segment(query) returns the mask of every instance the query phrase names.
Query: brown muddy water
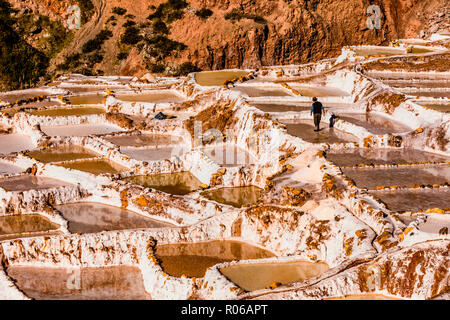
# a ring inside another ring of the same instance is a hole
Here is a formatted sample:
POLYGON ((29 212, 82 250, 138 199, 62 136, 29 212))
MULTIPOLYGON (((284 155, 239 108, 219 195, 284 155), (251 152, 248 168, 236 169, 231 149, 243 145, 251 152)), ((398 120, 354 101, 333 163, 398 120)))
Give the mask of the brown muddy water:
POLYGON ((221 86, 225 81, 234 79, 243 76, 245 76, 249 73, 245 71, 207 71, 205 72, 201 72, 195 73, 194 78, 197 83, 202 86, 221 86))
POLYGON ((20 238, 22 233, 28 234, 28 236, 32 236, 33 232, 35 235, 42 234, 48 234, 47 231, 55 231, 59 226, 53 223, 49 220, 41 215, 35 214, 26 214, 24 215, 18 215, 0 216, 0 241, 15 238, 20 238))
POLYGON ((390 210, 395 211, 412 211, 425 210, 433 208, 450 208, 450 191, 444 190, 435 190, 431 189, 426 190, 417 189, 413 190, 381 191, 371 191, 370 193, 385 203, 390 210))
POLYGON ((293 112, 307 111, 311 110, 311 104, 292 104, 272 103, 251 103, 253 106, 264 112, 288 112, 295 111, 293 112))
POLYGON ((105 124, 81 124, 77 125, 73 125, 49 126, 41 126, 41 130, 46 134, 50 136, 81 136, 96 135, 107 134, 124 131, 125 130, 115 125, 105 124))
POLYGON ((104 108, 100 107, 75 107, 71 108, 53 108, 45 109, 30 111, 31 115, 42 116, 58 117, 75 116, 90 115, 101 114, 105 114, 106 112, 104 108))
POLYGON ((91 160, 78 160, 74 162, 59 164, 56 165, 72 169, 91 173, 96 175, 103 174, 117 174, 121 172, 129 171, 131 169, 116 163, 109 160, 102 160, 95 159, 91 160))
POLYGON ((117 99, 128 102, 138 102, 161 103, 167 103, 182 102, 184 99, 179 95, 172 91, 168 90, 166 91, 160 91, 150 92, 138 94, 122 94, 116 95, 117 99))
POLYGON ((86 95, 72 96, 68 97, 70 104, 75 105, 103 105, 106 98, 106 96, 102 94, 88 94, 86 95))
POLYGON ((207 269, 217 264, 236 260, 259 259, 272 257, 275 255, 269 251, 242 242, 234 241, 208 241, 210 242, 188 243, 184 243, 157 245, 156 256, 161 262, 162 269, 168 274, 172 276, 181 277, 183 274, 188 277, 194 277, 199 278, 203 277, 207 269))
POLYGON ((121 146, 141 147, 144 146, 163 146, 169 144, 176 144, 182 142, 181 137, 174 136, 170 135, 154 134, 133 134, 131 135, 121 135, 108 137, 104 137, 104 139, 116 145, 121 146))
POLYGON ((348 96, 348 93, 344 91, 337 88, 329 87, 316 87, 304 86, 293 83, 288 83, 291 87, 299 92, 301 96, 314 97, 324 97, 331 96, 329 97, 344 96, 348 96))
POLYGON ((446 157, 441 155, 422 151, 423 150, 409 149, 395 149, 383 148, 377 149, 367 148, 357 148, 353 149, 347 150, 343 152, 327 152, 325 157, 339 166, 351 166, 359 164, 389 164, 423 162, 443 162, 448 161, 446 157))
POLYGON ((288 134, 298 137, 308 142, 315 143, 336 143, 357 142, 358 140, 356 137, 348 133, 346 133, 335 128, 329 128, 328 123, 321 122, 320 127, 321 131, 317 132, 314 131, 314 123, 312 119, 310 120, 285 120, 281 121, 286 125, 286 127, 288 134))
POLYGON ((353 52, 354 50, 358 56, 369 56, 382 55, 386 56, 397 55, 404 55, 406 54, 406 50, 401 48, 388 48, 384 47, 386 48, 352 48, 353 52))
POLYGON ((294 95, 292 94, 286 89, 280 86, 279 88, 275 87, 264 87, 250 86, 240 85, 242 86, 237 86, 231 90, 235 91, 239 91, 246 95, 250 97, 278 97, 290 96, 294 95))
POLYGON ((295 261, 293 262, 280 262, 262 263, 240 264, 234 265, 220 269, 221 273, 231 281, 246 291, 253 291, 266 288, 274 283, 279 283, 284 284, 303 281, 320 275, 329 269, 328 265, 323 262, 314 263, 306 261, 295 261))
POLYGON ((14 92, 6 94, 2 93, 0 93, 0 100, 3 101, 10 103, 14 103, 18 100, 28 99, 40 96, 45 96, 52 95, 45 91, 37 91, 29 92, 31 91, 26 91, 24 92, 14 92))
POLYGON ((343 168, 342 170, 345 175, 352 179, 359 188, 375 189, 379 186, 395 186, 404 187, 411 186, 415 184, 443 184, 446 182, 450 182, 450 166, 442 165, 444 166, 429 166, 422 168, 399 168, 395 167, 391 168, 343 168))
POLYGON ((229 205, 240 208, 241 207, 255 204, 261 195, 262 189, 254 186, 250 186, 246 187, 238 187, 222 188, 213 190, 209 190, 202 193, 203 196, 211 200, 221 203, 229 205))
POLYGON ((126 178, 124 180, 147 188, 151 188, 167 193, 175 195, 185 195, 197 190, 200 188, 202 183, 191 173, 187 171, 183 172, 171 173, 148 175, 134 176, 126 178))
POLYGON ((150 148, 145 148, 121 147, 120 152, 130 157, 130 158, 142 161, 156 161, 160 160, 169 159, 173 156, 182 156, 185 152, 182 146, 177 147, 172 147, 164 148, 166 147, 150 148))
POLYGON ((71 183, 47 177, 37 176, 24 175, 22 176, 17 176, 5 178, 0 178, 0 187, 1 187, 8 191, 26 191, 34 189, 47 189, 64 186, 68 186, 72 185, 71 183))
POLYGON ((446 104, 434 104, 422 103, 418 103, 419 105, 423 105, 429 108, 446 113, 450 113, 450 103, 446 104))
POLYGON ((68 228, 71 233, 93 233, 105 231, 146 228, 153 228, 174 227, 171 224, 152 219, 131 211, 116 207, 99 203, 89 202, 73 203, 54 206, 56 209, 61 212, 63 216, 68 222, 68 228))
POLYGON ((6 271, 9 276, 14 280, 18 288, 31 298, 39 300, 151 300, 150 296, 145 290, 142 275, 138 267, 126 266, 73 268, 55 267, 9 266, 6 271))
POLYGON ((46 163, 66 161, 76 160, 81 159, 87 159, 96 157, 101 156, 96 153, 81 146, 74 145, 68 146, 67 144, 63 146, 53 147, 48 149, 31 151, 27 153, 27 155, 39 161, 46 163))

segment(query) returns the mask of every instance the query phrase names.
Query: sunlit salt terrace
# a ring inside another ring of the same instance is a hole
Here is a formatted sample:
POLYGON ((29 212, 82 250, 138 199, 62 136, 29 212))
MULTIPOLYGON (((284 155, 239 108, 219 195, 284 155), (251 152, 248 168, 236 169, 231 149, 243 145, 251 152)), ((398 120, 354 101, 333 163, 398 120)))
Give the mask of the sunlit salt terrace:
POLYGON ((109 133, 125 131, 125 129, 113 124, 104 123, 102 124, 87 124, 67 125, 45 126, 41 126, 41 130, 48 136, 79 136, 98 135, 109 134, 109 133))

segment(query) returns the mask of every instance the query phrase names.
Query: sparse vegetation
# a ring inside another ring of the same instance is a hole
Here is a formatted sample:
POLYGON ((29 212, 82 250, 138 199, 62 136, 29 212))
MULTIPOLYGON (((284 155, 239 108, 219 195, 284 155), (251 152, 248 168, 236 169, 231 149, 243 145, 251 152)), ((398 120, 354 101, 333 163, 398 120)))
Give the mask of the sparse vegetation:
POLYGON ((94 6, 91 0, 77 0, 77 3, 80 9, 81 13, 81 21, 83 24, 90 20, 90 18, 92 15, 94 8, 94 6))
POLYGON ((210 17, 213 13, 210 9, 204 8, 201 9, 196 11, 195 14, 195 15, 204 20, 210 17))
POLYGON ((134 26, 127 26, 125 30, 120 39, 120 42, 124 44, 134 45, 138 43, 138 42, 142 40, 142 36, 140 35, 140 31, 137 27, 133 25, 134 26))
POLYGON ((166 2, 161 4, 155 8, 155 12, 149 15, 146 19, 152 20, 156 18, 161 20, 169 24, 176 20, 181 19, 184 14, 184 10, 189 4, 184 0, 169 0, 166 2))
POLYGON ((131 20, 127 20, 122 26, 125 28, 130 27, 136 25, 136 22, 135 22, 131 20))
POLYGON ((124 14, 128 11, 127 10, 121 7, 114 7, 112 10, 113 13, 121 16, 124 15, 126 15, 124 14))
POLYGON ((168 34, 169 32, 169 30, 167 26, 164 22, 159 19, 154 19, 154 21, 152 23, 153 33, 158 34, 168 34))
POLYGON ((187 46, 185 44, 169 39, 163 35, 156 35, 149 38, 145 39, 147 54, 153 57, 158 61, 163 59, 170 55, 175 51, 180 51, 184 50, 187 46))
POLYGON ((226 20, 231 20, 232 22, 236 21, 240 21, 242 19, 250 19, 257 23, 262 24, 266 24, 267 22, 262 16, 254 14, 248 14, 236 9, 233 9, 233 10, 226 14, 225 17, 226 20))
POLYGON ((102 30, 97 34, 95 38, 88 41, 82 46, 82 52, 85 53, 94 52, 92 51, 100 50, 101 47, 105 41, 112 37, 113 33, 109 30, 106 29, 102 30))
POLYGON ((202 70, 195 65, 190 62, 185 62, 178 66, 177 71, 173 73, 173 76, 185 76, 193 72, 198 72, 202 70))

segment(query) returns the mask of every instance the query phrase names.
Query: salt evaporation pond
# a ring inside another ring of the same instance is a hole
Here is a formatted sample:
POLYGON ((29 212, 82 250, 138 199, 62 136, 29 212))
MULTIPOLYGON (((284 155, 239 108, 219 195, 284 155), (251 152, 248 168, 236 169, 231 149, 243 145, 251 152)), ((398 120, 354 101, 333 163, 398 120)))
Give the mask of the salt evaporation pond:
POLYGON ((444 215, 434 215, 432 216, 427 216, 426 222, 423 222, 418 224, 418 229, 421 231, 434 234, 439 234, 441 230, 445 229, 446 228, 448 234, 448 230, 450 230, 450 222, 446 216, 444 215))
POLYGON ((100 107, 73 107, 71 108, 53 108, 45 109, 30 111, 31 115, 42 116, 58 117, 60 116, 62 117, 73 116, 94 115, 105 114, 106 112, 104 108, 100 107))
POLYGON ((177 144, 182 142, 181 137, 169 135, 155 134, 134 134, 130 135, 119 135, 107 137, 102 138, 116 145, 121 146, 131 146, 135 147, 148 146, 162 146, 170 144, 177 144))
POLYGON ((131 170, 128 168, 112 161, 104 159, 94 159, 92 160, 81 160, 65 163, 59 164, 57 165, 63 167, 86 172, 91 173, 95 175, 104 174, 116 174, 131 170))
POLYGON ((171 103, 180 102, 184 101, 184 98, 172 90, 158 90, 158 91, 142 93, 138 94, 120 94, 116 95, 117 99, 128 102, 138 102, 161 103, 171 103))
POLYGON ((387 56, 398 55, 402 55, 406 54, 406 49, 402 48, 386 47, 362 47, 358 48, 350 48, 359 56, 387 56))
POLYGON ((384 80, 383 82, 393 87, 399 88, 399 89, 411 87, 414 88, 443 88, 450 87, 450 81, 446 80, 438 80, 434 81, 430 80, 421 80, 423 81, 417 80, 384 80))
POLYGON ((203 277, 207 269, 217 264, 237 260, 259 259, 272 257, 275 255, 269 251, 242 242, 234 241, 208 241, 210 242, 186 243, 182 243, 157 245, 156 250, 156 256, 161 262, 162 269, 168 274, 172 276, 181 277, 182 275, 199 278, 203 277))
POLYGON ((360 164, 388 164, 407 163, 430 162, 443 162, 448 161, 446 157, 441 155, 414 149, 403 149, 381 148, 377 149, 373 148, 356 148, 352 149, 348 149, 344 151, 327 152, 325 157, 339 166, 352 166, 360 164))
POLYGON ((218 164, 224 167, 233 167, 245 165, 253 164, 257 161, 251 154, 244 149, 239 148, 238 146, 232 145, 224 145, 213 145, 205 147, 202 150, 208 157, 218 164))
POLYGON ((323 262, 314 263, 306 261, 295 261, 291 262, 281 262, 238 264, 226 267, 220 269, 220 272, 231 281, 246 291, 253 291, 266 288, 274 283, 279 283, 284 284, 303 281, 320 275, 329 269, 328 265, 323 262))
POLYGON ((350 134, 344 132, 335 128, 329 128, 328 124, 321 123, 321 128, 319 132, 314 131, 315 127, 312 119, 310 120, 285 120, 281 121, 286 125, 286 127, 288 134, 298 137, 308 142, 315 143, 339 143, 354 142, 358 142, 358 138, 350 134))
POLYGON ((416 90, 412 91, 408 90, 403 90, 399 89, 399 91, 402 91, 407 95, 418 97, 423 97, 442 98, 450 98, 450 90, 448 91, 434 91, 416 90))
POLYGON ((202 183, 191 173, 188 171, 183 172, 146 175, 134 176, 126 178, 124 180, 147 188, 151 188, 156 189, 163 192, 175 195, 185 195, 197 190, 201 187, 202 183))
POLYGON ((7 240, 15 238, 20 238, 24 236, 29 236, 44 235, 53 234, 48 232, 57 230, 59 226, 53 223, 46 218, 40 215, 36 214, 23 214, 17 215, 0 216, 0 241, 7 240))
POLYGON ((204 86, 220 86, 226 81, 232 80, 241 76, 245 76, 249 73, 246 71, 207 71, 205 72, 199 72, 194 75, 195 80, 199 85, 204 86))
POLYGON ((19 173, 24 171, 24 169, 20 167, 6 162, 0 161, 0 174, 14 174, 19 173))
POLYGON ((377 135, 382 134, 395 133, 408 132, 412 130, 407 126, 383 116, 371 113, 347 113, 343 114, 337 113, 336 115, 343 120, 365 128, 370 132, 377 135))
POLYGON ((422 105, 432 109, 446 113, 450 113, 450 103, 445 104, 445 103, 440 104, 428 103, 419 103, 417 104, 422 105))
POLYGON ((306 86, 294 83, 289 83, 289 86, 299 92, 301 96, 314 97, 327 97, 346 96, 350 95, 348 93, 338 88, 330 87, 323 87, 319 86, 315 87, 311 86, 306 86))
POLYGON ((249 97, 283 97, 292 96, 292 94, 287 90, 280 86, 278 87, 251 86, 239 85, 241 86, 237 86, 232 89, 234 91, 239 91, 248 96, 249 97))
POLYGON ((122 128, 111 124, 80 124, 78 125, 72 125, 50 126, 41 126, 41 130, 47 135, 52 136, 79 136, 98 135, 107 134, 124 131, 122 128))
POLYGON ((59 187, 72 185, 71 183, 59 180, 52 178, 41 176, 21 175, 23 176, 17 176, 5 178, 0 178, 0 187, 8 191, 26 191, 36 189, 38 190, 43 189, 47 189, 59 187))
POLYGON ((229 205, 240 208, 241 207, 255 204, 258 200, 261 195, 262 189, 254 186, 250 186, 246 187, 236 187, 222 188, 211 190, 206 191, 201 194, 211 200, 221 203, 229 205))
POLYGON ((14 134, 0 135, 0 153, 5 154, 27 150, 32 149, 35 147, 30 137, 23 134, 16 133, 14 134))
POLYGON ((272 103, 252 103, 253 106, 264 112, 288 112, 295 111, 293 112, 307 111, 311 110, 311 104, 306 105, 304 104, 292 104, 272 103))
POLYGON ((428 185, 439 184, 443 184, 450 181, 450 166, 429 166, 421 168, 399 168, 395 167, 387 168, 343 168, 342 170, 345 175, 352 179, 359 188, 375 189, 379 186, 395 186, 404 187, 411 186, 415 184, 423 184, 428 185))
POLYGON ((371 191, 371 194, 383 201, 391 211, 396 211, 400 212, 405 211, 412 211, 425 210, 433 208, 450 208, 450 192, 446 190, 437 190, 429 189, 427 190, 416 189, 412 190, 381 191, 371 191))
POLYGON ((73 96, 68 97, 70 104, 75 105, 103 105, 105 101, 106 97, 105 95, 101 94, 89 94, 85 95, 73 96))
POLYGON ((15 282, 18 288, 28 296, 35 299, 42 300, 150 300, 151 296, 145 291, 141 270, 137 267, 127 266, 90 267, 78 268, 50 267, 18 266, 14 265, 7 268, 6 272, 15 282))
POLYGON ((36 90, 38 91, 28 91, 18 92, 4 93, 0 93, 0 100, 3 101, 10 103, 14 103, 19 100, 25 100, 41 96, 45 96, 52 95, 45 91, 40 90, 42 91, 36 90))
POLYGON ((181 156, 186 152, 181 145, 177 147, 169 147, 147 148, 120 147, 120 152, 128 156, 133 159, 141 161, 156 161, 160 160, 169 159, 173 156, 181 156))
POLYGON ((131 211, 116 207, 99 203, 89 202, 84 202, 80 203, 74 203, 58 205, 54 208, 61 212, 63 216, 68 222, 68 228, 71 233, 93 233, 105 231, 130 229, 145 228, 153 228, 174 227, 171 224, 152 219, 131 211))
POLYGON ((61 146, 53 147, 40 150, 36 150, 28 152, 27 155, 39 161, 46 163, 66 161, 76 160, 81 159, 87 159, 96 157, 101 156, 93 151, 92 151, 81 146, 75 145, 63 145, 61 146))

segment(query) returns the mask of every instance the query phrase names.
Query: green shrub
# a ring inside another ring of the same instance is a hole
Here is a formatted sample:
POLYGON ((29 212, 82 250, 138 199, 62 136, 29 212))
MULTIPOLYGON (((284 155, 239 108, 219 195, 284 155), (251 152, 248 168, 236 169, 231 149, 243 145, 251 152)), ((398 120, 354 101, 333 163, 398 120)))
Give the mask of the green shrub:
POLYGON ((164 34, 168 34, 169 32, 167 25, 162 21, 159 19, 154 19, 152 24, 153 32, 159 34, 157 33, 164 34))
POLYGON ((114 7, 112 10, 113 13, 119 15, 124 15, 127 11, 126 9, 119 7, 114 7))
POLYGON ((150 64, 149 63, 148 68, 151 73, 164 73, 166 66, 163 64, 150 64))
POLYGON ((225 15, 225 19, 228 20, 235 21, 239 21, 244 18, 253 20, 257 23, 262 24, 266 24, 267 22, 262 16, 254 14, 247 14, 239 10, 235 9, 233 9, 233 10, 226 14, 225 15))
POLYGON ((147 54, 154 57, 158 60, 160 60, 170 55, 175 51, 181 51, 187 48, 185 44, 169 39, 165 36, 160 34, 159 35, 155 35, 150 38, 145 40, 147 44, 147 54))
POLYGON ((202 70, 198 68, 198 67, 190 62, 185 62, 178 66, 177 70, 174 74, 174 76, 185 76, 193 72, 198 72, 202 70))
POLYGON ((140 31, 137 27, 133 26, 130 26, 126 28, 120 39, 120 42, 124 44, 128 44, 132 45, 136 44, 142 40, 142 36, 140 35, 140 31))
POLYGON ((101 54, 97 52, 95 52, 87 57, 88 63, 92 65, 99 63, 103 61, 103 54, 101 54))
POLYGON ((82 51, 83 53, 87 53, 95 51, 100 49, 104 42, 113 36, 113 35, 112 31, 103 29, 99 32, 94 39, 89 40, 85 43, 84 43, 82 47, 82 51))
POLYGON ((77 0, 78 6, 80 7, 81 15, 81 21, 83 24, 90 20, 90 16, 91 17, 94 10, 94 6, 91 0, 77 0))
POLYGON ((184 14, 184 10, 189 4, 184 0, 169 0, 166 2, 161 4, 156 8, 154 13, 150 14, 146 19, 152 20, 156 18, 161 20, 167 23, 170 23, 176 20, 181 19, 184 14))
POLYGON ((133 14, 128 14, 124 16, 126 19, 131 19, 132 20, 136 18, 133 14))
POLYGON ((129 27, 136 25, 136 22, 135 22, 131 20, 128 20, 121 26, 126 28, 129 27))
POLYGON ((202 19, 206 19, 212 15, 213 13, 210 9, 204 8, 201 9, 196 11, 195 14, 197 16, 202 19))
POLYGON ((119 52, 118 56, 117 54, 117 59, 119 60, 123 60, 127 58, 129 54, 129 52, 123 51, 124 52, 119 52))

